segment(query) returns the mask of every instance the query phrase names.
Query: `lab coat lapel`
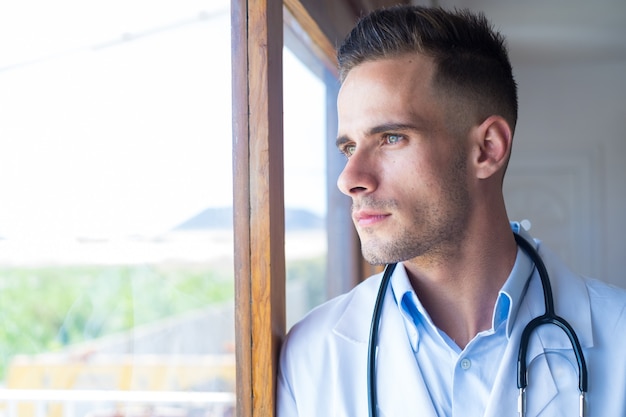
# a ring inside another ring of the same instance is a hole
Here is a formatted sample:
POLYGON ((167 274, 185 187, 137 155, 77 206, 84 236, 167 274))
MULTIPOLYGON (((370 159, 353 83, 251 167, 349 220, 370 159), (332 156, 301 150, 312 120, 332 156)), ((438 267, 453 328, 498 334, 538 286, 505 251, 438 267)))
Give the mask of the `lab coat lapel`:
POLYGON ((380 329, 380 338, 377 362, 378 390, 380 415, 388 417, 399 417, 409 415, 418 415, 422 417, 437 417, 428 390, 408 339, 405 326, 401 315, 390 291, 388 291, 383 312, 384 319, 380 329))
MULTIPOLYGON (((377 389, 380 415, 386 417, 403 417, 407 415, 418 415, 422 417, 437 417, 421 373, 410 345, 402 317, 396 304, 391 289, 386 292, 379 331, 379 338, 377 364, 377 389)), ((335 327, 335 333, 344 339, 361 346, 364 351, 368 348, 370 321, 362 316, 371 317, 381 275, 369 279, 359 287, 361 294, 353 299, 351 304, 335 327)), ((363 361, 362 369, 367 369, 367 362, 363 361)), ((363 400, 367 401, 365 389, 363 395, 363 400)), ((402 267, 399 265, 395 273, 402 267)))

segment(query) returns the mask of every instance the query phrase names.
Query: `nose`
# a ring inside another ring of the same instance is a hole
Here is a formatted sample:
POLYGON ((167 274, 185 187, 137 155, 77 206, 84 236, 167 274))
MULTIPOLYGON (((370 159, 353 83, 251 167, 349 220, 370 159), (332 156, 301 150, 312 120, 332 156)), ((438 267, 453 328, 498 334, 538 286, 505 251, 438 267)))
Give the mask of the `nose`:
POLYGON ((357 150, 353 155, 349 157, 344 168, 338 178, 337 185, 341 192, 351 197, 371 193, 376 189, 377 185, 376 171, 374 162, 368 156, 367 152, 357 150))

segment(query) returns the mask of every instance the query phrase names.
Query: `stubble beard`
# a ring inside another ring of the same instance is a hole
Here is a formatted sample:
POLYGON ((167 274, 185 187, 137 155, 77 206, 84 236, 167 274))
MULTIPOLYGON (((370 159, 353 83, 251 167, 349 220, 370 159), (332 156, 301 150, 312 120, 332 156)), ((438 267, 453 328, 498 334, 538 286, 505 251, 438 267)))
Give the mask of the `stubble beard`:
MULTIPOLYGON (((359 230, 359 235, 361 239, 361 248, 363 256, 370 264, 379 265, 405 261, 420 257, 431 263, 442 263, 455 254, 467 225, 469 201, 469 194, 465 183, 466 175, 464 155, 461 154, 439 184, 441 188, 439 192, 437 201, 416 202, 410 214, 409 223, 404 226, 396 222, 396 227, 400 229, 396 234, 384 239, 377 236, 375 230, 363 229, 359 230)), ((371 198, 366 198, 358 204, 360 206, 392 212, 400 206, 396 200, 375 200, 371 198)), ((393 215, 390 220, 396 219, 393 215)))

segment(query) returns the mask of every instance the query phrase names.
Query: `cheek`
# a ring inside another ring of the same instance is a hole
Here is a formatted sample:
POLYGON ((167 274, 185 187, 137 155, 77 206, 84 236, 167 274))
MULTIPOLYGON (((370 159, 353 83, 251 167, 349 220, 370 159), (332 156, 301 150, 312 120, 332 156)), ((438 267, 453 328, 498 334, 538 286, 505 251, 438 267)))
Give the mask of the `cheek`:
POLYGON ((430 149, 425 146, 414 145, 406 148, 399 152, 391 152, 380 160, 377 169, 381 179, 390 187, 394 188, 398 196, 403 195, 417 199, 421 198, 425 195, 435 193, 442 188, 442 182, 450 179, 451 164, 456 163, 457 156, 442 149, 430 149))
POLYGON ((402 177, 401 182, 406 190, 410 192, 423 192, 432 189, 438 181, 440 170, 431 164, 432 161, 424 160, 412 160, 402 165, 399 171, 402 172, 402 177))

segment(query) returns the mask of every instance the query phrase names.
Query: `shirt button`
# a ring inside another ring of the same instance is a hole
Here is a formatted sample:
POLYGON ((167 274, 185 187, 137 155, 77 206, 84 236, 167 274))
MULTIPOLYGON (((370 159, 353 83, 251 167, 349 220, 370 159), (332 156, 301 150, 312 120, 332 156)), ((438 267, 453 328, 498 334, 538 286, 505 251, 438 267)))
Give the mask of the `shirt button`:
POLYGON ((471 361, 468 359, 462 359, 460 364, 462 369, 464 370, 468 370, 471 366, 471 361))

